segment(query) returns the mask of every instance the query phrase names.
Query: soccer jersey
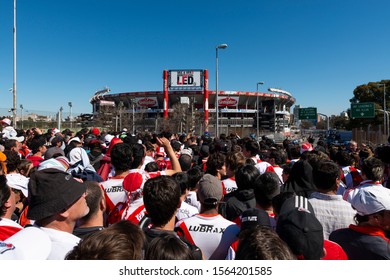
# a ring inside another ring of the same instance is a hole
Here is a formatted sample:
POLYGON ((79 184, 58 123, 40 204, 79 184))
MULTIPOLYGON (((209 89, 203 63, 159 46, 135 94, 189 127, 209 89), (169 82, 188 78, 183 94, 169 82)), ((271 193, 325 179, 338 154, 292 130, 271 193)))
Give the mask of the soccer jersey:
POLYGON ((190 205, 184 201, 182 201, 180 208, 177 210, 176 217, 178 221, 191 217, 197 214, 199 214, 199 210, 195 207, 191 205, 190 205))
POLYGON ((240 228, 234 223, 225 219, 220 214, 210 215, 198 214, 187 219, 181 220, 175 225, 181 229, 186 239, 201 249, 206 259, 209 259, 214 253, 223 255, 225 257, 230 245, 237 237, 240 228), (219 252, 215 252, 217 248, 219 252), (224 237, 222 240, 222 234, 224 237))
POLYGON ((345 167, 341 167, 341 174, 340 178, 343 182, 346 185, 347 189, 355 187, 359 185, 363 180, 361 176, 361 174, 359 170, 351 166, 343 166, 345 167))
POLYGON ((197 192, 195 191, 189 191, 185 199, 185 202, 195 207, 200 211, 201 206, 200 203, 197 198, 197 192))
POLYGON ((0 241, 3 241, 16 233, 22 229, 22 226, 15 222, 9 219, 5 218, 1 218, 0 221, 0 241))
POLYGON ((223 190, 223 194, 225 195, 234 191, 237 190, 238 187, 237 186, 236 181, 234 177, 230 177, 232 178, 228 178, 221 181, 222 182, 223 190))
POLYGON ((105 212, 110 213, 118 203, 122 202, 122 203, 126 202, 127 196, 127 194, 122 185, 124 177, 114 177, 104 182, 100 183, 103 190, 104 190, 104 194, 106 201, 107 208, 105 212))

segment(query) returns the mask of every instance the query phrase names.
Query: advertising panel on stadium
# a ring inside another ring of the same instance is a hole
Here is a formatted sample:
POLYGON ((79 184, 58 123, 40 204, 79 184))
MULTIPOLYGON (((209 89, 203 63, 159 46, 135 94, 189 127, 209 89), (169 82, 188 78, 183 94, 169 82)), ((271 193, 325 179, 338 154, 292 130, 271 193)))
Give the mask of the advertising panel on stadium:
POLYGON ((169 73, 169 89, 172 90, 178 90, 176 89, 185 90, 192 90, 201 89, 203 86, 203 70, 170 70, 169 73))

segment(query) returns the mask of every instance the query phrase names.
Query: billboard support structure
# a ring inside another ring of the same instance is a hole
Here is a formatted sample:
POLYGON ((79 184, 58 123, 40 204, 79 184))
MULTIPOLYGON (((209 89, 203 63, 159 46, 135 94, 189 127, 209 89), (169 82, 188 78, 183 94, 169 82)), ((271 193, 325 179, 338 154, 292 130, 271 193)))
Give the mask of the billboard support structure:
POLYGON ((209 118, 209 101, 208 82, 208 70, 204 70, 204 131, 207 132, 208 132, 209 118))
POLYGON ((163 72, 163 115, 164 119, 168 119, 168 72, 169 71, 165 70, 163 72))

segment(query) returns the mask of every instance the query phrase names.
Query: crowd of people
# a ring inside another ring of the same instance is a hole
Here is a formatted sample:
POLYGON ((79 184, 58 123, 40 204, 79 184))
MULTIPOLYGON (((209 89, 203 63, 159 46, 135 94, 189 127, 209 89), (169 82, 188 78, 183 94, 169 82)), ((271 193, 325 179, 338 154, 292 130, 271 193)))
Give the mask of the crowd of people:
POLYGON ((5 118, 1 120, 0 161, 0 259, 113 260, 245 260, 323 260, 390 259, 390 150, 390 143, 374 147, 350 141, 344 145, 331 145, 320 139, 285 140, 279 144, 264 136, 260 139, 222 134, 213 139, 207 134, 176 134, 166 131, 157 134, 146 132, 133 134, 124 129, 120 131, 102 131, 98 128, 85 128, 78 131, 51 129, 42 132, 39 128, 16 130, 9 119, 5 118))

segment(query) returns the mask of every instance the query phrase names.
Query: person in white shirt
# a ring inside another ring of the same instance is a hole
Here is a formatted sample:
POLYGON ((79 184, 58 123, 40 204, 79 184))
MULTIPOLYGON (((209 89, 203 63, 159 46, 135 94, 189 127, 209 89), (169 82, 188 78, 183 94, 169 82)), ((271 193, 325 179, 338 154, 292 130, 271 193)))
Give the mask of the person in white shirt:
POLYGON ((88 214, 89 210, 86 201, 86 184, 67 173, 53 168, 48 168, 32 173, 29 183, 29 207, 27 217, 36 221, 34 225, 40 229, 48 235, 52 244, 50 253, 47 259, 60 260, 64 260, 66 255, 70 251, 79 243, 80 239, 72 234, 76 224, 77 220, 88 214))
POLYGON ((223 199, 223 193, 221 181, 211 174, 205 174, 199 182, 198 197, 201 204, 201 213, 180 221, 175 226, 180 228, 183 233, 185 238, 201 249, 206 259, 210 259, 213 255, 213 259, 224 259, 231 243, 236 240, 239 228, 236 224, 222 217, 218 212, 218 203, 223 199), (224 233, 224 239, 221 238, 224 233))
POLYGON ((178 184, 180 186, 181 192, 181 204, 176 213, 176 217, 178 221, 182 220, 183 219, 191 217, 196 214, 200 214, 197 208, 189 204, 184 201, 186 196, 187 196, 189 190, 188 181, 188 175, 184 172, 178 172, 180 173, 175 173, 172 177, 178 184))

